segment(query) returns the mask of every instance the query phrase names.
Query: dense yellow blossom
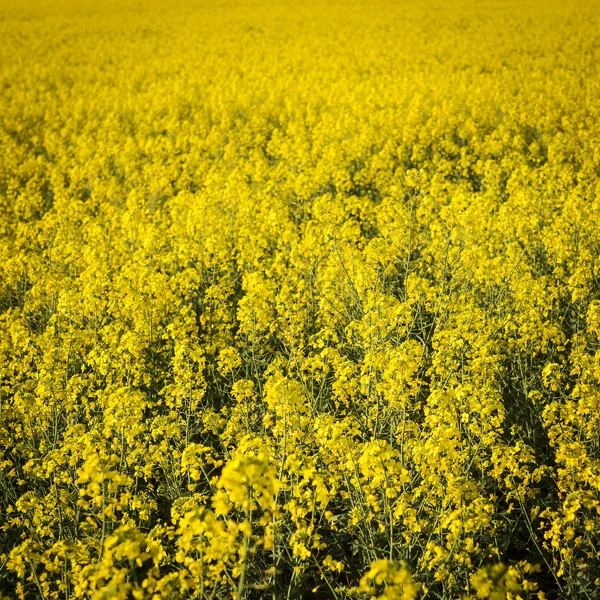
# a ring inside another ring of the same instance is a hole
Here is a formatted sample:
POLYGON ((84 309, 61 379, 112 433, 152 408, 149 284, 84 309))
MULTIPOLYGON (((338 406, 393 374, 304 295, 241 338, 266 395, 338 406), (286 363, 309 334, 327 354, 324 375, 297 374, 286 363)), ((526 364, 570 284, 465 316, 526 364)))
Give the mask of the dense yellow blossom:
POLYGON ((600 126, 600 5, 597 0, 306 0, 207 1, 203 0, 2 0, 0 12, 0 598, 181 600, 189 598, 479 599, 600 598, 600 126))

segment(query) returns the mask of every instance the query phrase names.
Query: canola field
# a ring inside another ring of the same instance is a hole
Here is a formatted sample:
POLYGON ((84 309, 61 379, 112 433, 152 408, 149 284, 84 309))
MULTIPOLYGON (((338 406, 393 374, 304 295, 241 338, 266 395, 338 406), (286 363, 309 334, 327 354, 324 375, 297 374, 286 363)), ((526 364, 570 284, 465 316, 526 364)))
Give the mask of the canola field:
POLYGON ((435 0, 219 0, 122 0, 1 0, 0 9, 0 594, 3 600, 333 599, 337 600, 600 599, 600 5, 597 1, 435 0))

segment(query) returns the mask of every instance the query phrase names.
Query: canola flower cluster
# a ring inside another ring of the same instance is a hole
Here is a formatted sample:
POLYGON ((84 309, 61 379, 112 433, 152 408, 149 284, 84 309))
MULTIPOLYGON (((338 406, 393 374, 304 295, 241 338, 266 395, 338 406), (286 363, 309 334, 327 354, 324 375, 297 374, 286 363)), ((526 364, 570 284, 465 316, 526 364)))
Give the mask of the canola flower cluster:
POLYGON ((5 599, 58 599, 325 598, 362 600, 599 598, 600 591, 600 19, 597 1, 435 0, 192 1, 4 0, 0 8, 0 594, 5 599))

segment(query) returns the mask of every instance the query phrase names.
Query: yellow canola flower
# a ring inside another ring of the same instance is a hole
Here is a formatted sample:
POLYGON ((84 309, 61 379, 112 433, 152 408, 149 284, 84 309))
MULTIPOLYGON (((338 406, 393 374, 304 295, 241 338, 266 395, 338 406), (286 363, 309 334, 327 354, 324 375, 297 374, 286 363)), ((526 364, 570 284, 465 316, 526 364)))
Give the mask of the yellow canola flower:
POLYGON ((379 600, 412 600, 416 599, 419 591, 419 586, 412 582, 410 571, 406 567, 396 564, 385 559, 381 559, 372 563, 369 570, 365 573, 360 582, 361 590, 367 593, 372 598, 376 598, 379 600), (379 594, 375 591, 377 587, 383 587, 383 592, 379 594))

